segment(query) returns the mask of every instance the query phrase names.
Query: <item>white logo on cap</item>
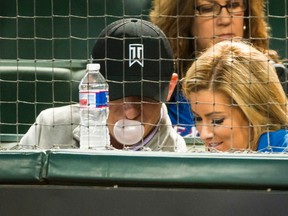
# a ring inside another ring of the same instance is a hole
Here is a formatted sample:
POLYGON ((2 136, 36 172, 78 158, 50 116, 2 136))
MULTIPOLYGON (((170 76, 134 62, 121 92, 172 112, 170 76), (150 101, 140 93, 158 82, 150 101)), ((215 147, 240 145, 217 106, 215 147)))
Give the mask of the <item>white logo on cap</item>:
POLYGON ((131 67, 134 63, 138 63, 142 68, 144 65, 144 48, 143 44, 129 44, 129 67, 131 67))

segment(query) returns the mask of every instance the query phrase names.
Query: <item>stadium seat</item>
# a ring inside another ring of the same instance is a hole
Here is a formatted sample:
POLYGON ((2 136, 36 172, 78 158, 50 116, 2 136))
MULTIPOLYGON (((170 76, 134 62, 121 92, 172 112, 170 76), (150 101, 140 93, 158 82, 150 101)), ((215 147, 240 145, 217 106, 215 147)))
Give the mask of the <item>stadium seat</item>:
POLYGON ((0 66, 0 73, 0 133, 5 134, 9 133, 16 134, 20 134, 25 133, 34 121, 37 115, 44 109, 50 107, 54 107, 68 104, 78 102, 78 88, 79 82, 84 74, 84 70, 75 71, 65 68, 43 67, 21 66, 0 66))

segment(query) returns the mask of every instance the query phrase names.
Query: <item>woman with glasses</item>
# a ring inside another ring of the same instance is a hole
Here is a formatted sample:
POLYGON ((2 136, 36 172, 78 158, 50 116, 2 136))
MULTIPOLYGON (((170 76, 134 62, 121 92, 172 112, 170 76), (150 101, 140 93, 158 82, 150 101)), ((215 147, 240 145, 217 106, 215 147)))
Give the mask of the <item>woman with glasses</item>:
MULTIPOLYGON (((276 52, 268 49, 269 28, 265 18, 265 7, 264 0, 172 0, 154 0, 152 9, 150 13, 150 20, 162 29, 169 39, 174 52, 174 56, 176 60, 176 69, 180 77, 185 77, 185 72, 198 55, 211 45, 222 41, 236 38, 249 40, 258 50, 265 53, 269 53, 270 58, 275 61, 279 60, 276 52)), ((180 125, 180 134, 185 136, 191 134, 191 127, 194 123, 193 116, 189 111, 190 109, 189 105, 181 93, 180 88, 176 88, 173 96, 168 104, 169 115, 174 125, 180 125)), ((284 72, 281 69, 281 81, 286 81, 284 72)))

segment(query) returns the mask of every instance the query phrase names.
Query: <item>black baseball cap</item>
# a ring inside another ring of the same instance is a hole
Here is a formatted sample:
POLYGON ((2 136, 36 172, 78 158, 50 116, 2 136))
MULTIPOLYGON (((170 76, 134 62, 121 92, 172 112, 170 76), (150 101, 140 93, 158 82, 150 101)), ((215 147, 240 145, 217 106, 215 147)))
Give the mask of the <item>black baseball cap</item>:
POLYGON ((146 97, 158 101, 165 102, 167 98, 170 80, 174 70, 173 65, 173 54, 168 40, 163 32, 156 26, 150 22, 144 20, 133 18, 128 19, 122 19, 114 22, 107 26, 99 35, 92 52, 93 63, 100 63, 100 71, 107 81, 109 85, 109 96, 110 100, 114 100, 130 96, 135 96, 146 97))

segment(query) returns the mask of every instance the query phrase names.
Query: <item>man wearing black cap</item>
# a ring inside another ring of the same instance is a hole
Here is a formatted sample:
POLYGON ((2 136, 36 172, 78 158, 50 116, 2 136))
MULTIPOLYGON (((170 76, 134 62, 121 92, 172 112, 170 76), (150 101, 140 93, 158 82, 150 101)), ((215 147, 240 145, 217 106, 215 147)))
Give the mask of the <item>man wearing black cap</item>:
MULTIPOLYGON (((173 74, 173 57, 171 48, 167 39, 162 31, 151 23, 143 20, 135 19, 122 19, 107 26, 100 34, 92 51, 93 63, 100 63, 100 71, 107 81, 109 85, 109 116, 107 122, 110 135, 111 147, 119 149, 163 151, 167 151, 186 152, 186 147, 185 142, 182 137, 175 132, 171 125, 164 102, 168 100, 172 93, 178 79, 177 74, 173 74), (127 143, 125 137, 121 137, 117 131, 120 128, 125 131, 126 126, 130 124, 137 125, 139 121, 144 133, 140 135, 127 132, 124 136, 131 136, 136 143, 127 143)), ((53 148, 53 144, 59 147, 66 145, 79 146, 79 109, 78 105, 71 105, 58 108, 48 109, 40 113, 35 123, 24 136, 20 142, 20 145, 35 145, 45 149, 53 148)))

